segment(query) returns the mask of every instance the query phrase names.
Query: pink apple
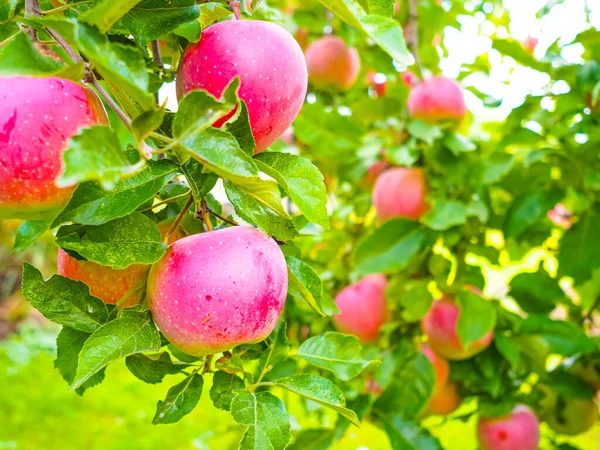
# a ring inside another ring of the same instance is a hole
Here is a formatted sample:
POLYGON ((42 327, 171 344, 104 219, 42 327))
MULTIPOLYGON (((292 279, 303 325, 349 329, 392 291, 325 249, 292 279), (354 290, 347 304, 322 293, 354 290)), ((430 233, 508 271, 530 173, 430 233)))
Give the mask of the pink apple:
POLYGON ((378 339, 380 327, 387 321, 388 315, 387 303, 384 295, 387 284, 385 277, 380 274, 366 276, 356 283, 348 286, 336 296, 335 301, 340 313, 333 316, 334 323, 339 330, 345 333, 353 334, 366 343, 378 339))
POLYGON ((440 76, 436 76, 424 80, 417 84, 410 92, 407 103, 408 111, 413 118, 431 122, 462 119, 466 113, 466 107, 463 92, 459 85, 453 80, 440 76))
POLYGON ((572 226, 572 222, 575 218, 571 212, 561 203, 557 203, 553 209, 547 212, 547 216, 553 223, 555 225, 564 229, 568 229, 572 226))
POLYGON ((535 414, 527 406, 521 405, 517 405, 511 413, 505 416, 493 418, 480 418, 477 431, 479 443, 482 450, 537 450, 540 438, 539 427, 539 421, 535 414))
POLYGON ((449 375, 450 369, 449 364, 447 360, 441 357, 434 352, 429 345, 422 345, 421 351, 433 365, 435 373, 435 387, 434 391, 438 391, 447 383, 449 375))
POLYGON ((313 86, 324 89, 343 90, 347 90, 351 88, 357 80, 360 70, 360 60, 357 50, 353 48, 348 48, 343 39, 335 36, 325 36, 313 42, 306 51, 306 58, 309 76, 309 80, 313 86))
POLYGON ((372 88, 375 93, 377 98, 385 96, 387 89, 387 82, 385 74, 380 74, 373 70, 369 70, 366 74, 366 80, 368 85, 372 88))
POLYGON ((449 380, 447 383, 436 389, 430 398, 424 411, 423 416, 436 415, 448 415, 455 411, 462 404, 462 399, 458 391, 457 384, 449 380))
POLYGON ((156 324, 169 341, 186 353, 199 356, 221 352, 243 343, 256 343, 265 339, 274 328, 281 314, 287 295, 288 277, 285 259, 276 242, 263 232, 251 227, 239 226, 185 237, 174 243, 163 257, 151 269, 147 289, 149 304, 156 324))
POLYGON ((493 338, 493 330, 488 333, 483 337, 473 343, 466 349, 458 336, 457 329, 458 320, 460 312, 458 307, 450 296, 444 296, 434 301, 430 309, 421 322, 422 330, 428 339, 428 343, 433 350, 438 354, 448 359, 455 360, 460 360, 469 358, 487 348, 490 344, 493 338))
POLYGON ((430 206, 426 199, 428 191, 424 173, 421 169, 401 168, 391 168, 382 173, 377 179, 375 183, 372 200, 377 213, 378 218, 382 221, 397 217, 403 217, 413 220, 417 220, 429 210, 430 206))
POLYGON ((366 176, 364 180, 364 184, 368 187, 372 187, 375 183, 378 178, 385 170, 389 168, 389 163, 383 159, 382 161, 378 161, 372 164, 368 167, 366 176))
POLYGON ((69 139, 83 128, 96 124, 107 124, 107 118, 102 104, 93 91, 70 81, 53 77, 10 76, 0 78, 0 218, 36 219, 50 217, 65 205, 75 187, 59 188, 55 182, 63 170, 62 155, 69 139))
MULTIPOLYGON (((279 26, 269 22, 249 20, 231 20, 215 24, 203 30, 201 40, 197 43, 189 46, 184 53, 177 77, 177 91, 180 98, 191 90, 202 89, 218 97, 235 76, 239 76, 241 81, 239 95, 247 105, 253 135, 256 141, 256 153, 265 149, 281 136, 294 120, 302 107, 307 88, 307 73, 306 64, 302 51, 292 35, 279 26)), ((233 112, 213 125, 220 126, 234 114, 233 112)))

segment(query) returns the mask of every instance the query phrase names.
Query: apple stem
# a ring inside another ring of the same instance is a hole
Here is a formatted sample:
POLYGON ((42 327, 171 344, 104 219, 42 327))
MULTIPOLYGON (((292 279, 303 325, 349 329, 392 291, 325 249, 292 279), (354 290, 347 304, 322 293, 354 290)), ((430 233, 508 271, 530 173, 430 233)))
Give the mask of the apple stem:
POLYGON ((196 217, 199 217, 203 222, 207 231, 210 232, 212 231, 212 225, 210 221, 210 218, 208 214, 208 207, 207 202, 205 197, 201 198, 200 206, 197 212, 196 217))
POLYGON ((175 233, 181 222, 194 202, 193 196, 190 196, 188 200, 178 215, 176 219, 173 224, 169 230, 165 235, 163 239, 163 243, 168 244, 172 235, 175 233))
POLYGON ((228 219, 212 210, 211 208, 207 206, 206 208, 207 212, 216 217, 224 222, 234 226, 239 226, 239 224, 233 221, 228 219))
POLYGON ((423 68, 419 53, 418 24, 418 0, 409 0, 409 10, 408 27, 409 31, 407 38, 407 42, 415 60, 415 62, 419 70, 421 78, 423 78, 423 68))
POLYGON ((232 9, 234 16, 235 20, 240 20, 240 4, 239 0, 228 0, 228 4, 231 9, 232 9))

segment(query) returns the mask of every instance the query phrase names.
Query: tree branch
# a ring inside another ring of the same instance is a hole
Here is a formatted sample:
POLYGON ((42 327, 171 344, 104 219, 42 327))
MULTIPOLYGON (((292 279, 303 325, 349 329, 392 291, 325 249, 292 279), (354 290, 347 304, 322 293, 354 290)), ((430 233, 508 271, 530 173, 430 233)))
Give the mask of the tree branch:
POLYGON ((406 27, 407 35, 406 37, 407 43, 415 59, 415 62, 422 78, 423 76, 423 69, 421 60, 419 54, 418 24, 418 0, 409 0, 409 15, 408 22, 406 27))
POLYGON ((229 224, 235 226, 239 226, 239 224, 231 220, 230 220, 219 214, 214 211, 207 206, 206 208, 208 213, 229 224))
POLYGON ((166 234, 163 239, 163 243, 168 244, 172 235, 175 233, 181 222, 194 202, 193 196, 190 197, 178 215, 175 221, 169 230, 166 234))

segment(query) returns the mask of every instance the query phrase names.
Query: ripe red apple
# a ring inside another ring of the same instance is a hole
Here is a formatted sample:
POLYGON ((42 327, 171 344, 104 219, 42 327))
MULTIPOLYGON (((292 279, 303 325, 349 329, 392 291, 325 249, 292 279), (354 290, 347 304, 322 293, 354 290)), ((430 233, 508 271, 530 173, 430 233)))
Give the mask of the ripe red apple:
POLYGON ((480 418, 478 424, 478 431, 477 429, 479 443, 482 450, 537 450, 540 438, 539 427, 539 421, 535 414, 526 405, 517 405, 510 414, 504 416, 493 418, 480 418))
POLYGON ((306 51, 306 59, 308 70, 309 80, 313 86, 323 89, 343 90, 347 90, 351 88, 357 80, 360 70, 360 59, 357 50, 353 48, 348 48, 343 39, 335 36, 325 36, 313 42, 306 51))
POLYGON ((434 301, 430 309, 421 322, 421 326, 424 333, 428 337, 428 342, 432 349, 438 354, 448 359, 455 360, 461 360, 469 358, 487 348, 490 344, 493 338, 493 330, 488 333, 482 338, 474 342, 466 349, 461 342, 457 332, 457 324, 460 311, 452 298, 448 296, 444 296, 434 301))
POLYGON ((366 176, 364 180, 364 185, 368 187, 372 187, 376 182, 379 176, 389 167, 389 163, 383 159, 382 161, 378 161, 372 164, 368 167, 366 176))
POLYGON ((265 339, 275 327, 283 308, 286 299, 288 282, 287 267, 284 257, 276 242, 263 232, 252 227, 238 226, 230 228, 189 236, 174 243, 163 257, 151 269, 147 289, 149 305, 156 323, 167 339, 177 347, 188 354, 199 356, 221 352, 243 343, 256 343, 265 339))
POLYGON ((459 85, 453 80, 440 76, 436 76, 424 80, 417 84, 410 92, 407 103, 408 111, 413 118, 431 122, 462 119, 466 113, 466 107, 463 93, 459 85))
POLYGON ((378 218, 382 221, 397 217, 404 217, 413 220, 417 220, 429 210, 430 206, 426 199, 428 191, 424 173, 421 169, 399 168, 391 168, 380 175, 375 183, 372 200, 377 213, 378 218))
POLYGON ((335 301, 340 313, 333 316, 334 324, 341 332, 353 334, 364 342, 373 342, 379 337, 379 329, 386 321, 388 317, 387 303, 384 295, 387 284, 385 277, 380 274, 366 276, 356 283, 348 286, 336 296, 335 301))
POLYGON ((375 93, 377 98, 385 96, 387 89, 387 83, 386 78, 384 74, 380 74, 373 70, 369 70, 366 74, 366 81, 368 85, 372 88, 375 93))
MULTIPOLYGON (((281 27, 269 22, 249 20, 232 20, 217 23, 203 30, 200 41, 189 46, 185 51, 179 69, 177 79, 177 91, 180 98, 191 90, 202 89, 219 98, 224 89, 236 76, 240 76, 241 84, 239 95, 247 105, 253 135, 256 141, 256 153, 265 149, 281 136, 294 120, 302 107, 307 88, 307 69, 302 51, 292 35, 281 27)), ((220 126, 234 114, 233 110, 229 115, 216 122, 214 126, 220 126)))
MULTIPOLYGON (((58 273, 72 279, 84 282, 90 288, 90 293, 108 304, 117 304, 127 295, 119 307, 125 307, 132 306, 141 302, 144 292, 143 286, 139 289, 140 285, 146 281, 151 265, 134 264, 124 269, 115 269, 85 260, 78 260, 59 248, 57 259, 58 273)), ((168 242, 172 243, 185 236, 177 229, 168 242)), ((159 225, 159 229, 163 237, 169 230, 171 225, 159 225)))
POLYGON ((0 78, 0 218, 38 219, 50 217, 65 205, 75 187, 59 188, 55 183, 62 170, 62 154, 70 137, 76 134, 84 127, 107 122, 107 117, 101 102, 93 92, 73 82, 53 77, 10 76, 0 78))

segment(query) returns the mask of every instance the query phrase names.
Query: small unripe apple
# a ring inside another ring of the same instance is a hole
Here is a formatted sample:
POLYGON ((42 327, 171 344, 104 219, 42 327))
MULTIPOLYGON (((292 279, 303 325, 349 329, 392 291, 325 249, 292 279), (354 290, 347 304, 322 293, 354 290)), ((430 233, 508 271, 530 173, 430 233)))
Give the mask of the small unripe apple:
POLYGON ((403 217, 413 220, 417 220, 425 214, 431 208, 426 199, 428 191, 424 173, 421 169, 399 168, 392 168, 382 173, 377 179, 374 188, 372 201, 377 213, 377 216, 381 222, 396 217, 403 217))
MULTIPOLYGON (((143 285, 146 281, 151 265, 134 264, 124 269, 117 269, 107 266, 103 266, 94 262, 85 260, 79 260, 71 256, 59 247, 57 258, 57 266, 59 274, 75 280, 81 281, 89 287, 91 295, 95 296, 107 304, 119 304, 119 307, 125 307, 132 306, 141 302, 145 290, 143 285)), ((184 236, 180 231, 176 230, 169 239, 170 244, 184 236)), ((158 227, 163 237, 169 231, 170 225, 163 224, 158 227)))
POLYGON ((479 443, 482 450, 537 450, 540 438, 539 427, 539 421, 537 417, 530 408, 524 405, 517 405, 510 414, 504 416, 492 418, 479 418, 477 431, 479 443))
POLYGON ((0 218, 40 219, 50 217, 65 205, 75 187, 59 188, 55 182, 63 170, 62 155, 69 139, 83 128, 98 124, 107 124, 107 117, 102 104, 93 91, 70 81, 54 77, 11 76, 0 78, 0 218))
POLYGON ((592 400, 569 398, 559 394, 553 393, 551 397, 551 406, 545 418, 550 427, 558 433, 568 435, 575 435, 583 433, 593 427, 596 422, 598 415, 598 405, 592 400))
MULTIPOLYGON (((249 20, 231 20, 214 24, 203 30, 200 41, 189 46, 184 52, 177 76, 177 91, 180 98, 191 90, 202 89, 217 97, 221 96, 223 89, 238 75, 241 82, 239 95, 247 105, 252 132, 256 142, 256 153, 265 149, 281 136, 294 120, 302 107, 307 88, 307 70, 303 53, 293 36, 280 26, 268 22, 249 20)), ((216 122, 214 126, 220 126, 233 116, 233 112, 216 122)))
POLYGON ((430 398, 424 411, 424 416, 435 415, 440 415, 444 416, 450 414, 459 408, 462 402, 462 399, 458 391, 457 384, 449 380, 447 383, 443 385, 438 389, 436 389, 430 398))
POLYGON ((379 328, 387 321, 388 311, 385 296, 385 291, 387 284, 385 277, 380 274, 364 276, 359 282, 349 285, 336 296, 335 301, 340 313, 333 316, 333 322, 340 331, 353 334, 364 342, 373 342, 379 337, 379 328))
POLYGON ((453 80, 440 76, 436 76, 424 80, 413 87, 409 94, 407 104, 408 110, 412 118, 419 119, 429 122, 436 122, 450 120, 459 120, 463 118, 466 113, 466 107, 463 92, 459 85, 453 80))
POLYGON ((225 229, 189 236, 175 242, 161 259, 153 265, 149 276, 147 293, 150 308, 157 326, 171 343, 186 353, 197 356, 218 353, 244 343, 256 343, 265 339, 274 328, 281 314, 287 296, 288 274, 284 256, 276 242, 263 232, 251 227, 238 226, 225 229))
POLYGON ((448 296, 444 296, 434 301, 430 309, 421 322, 421 326, 424 333, 428 339, 428 343, 433 350, 438 354, 448 359, 455 360, 463 360, 471 357, 487 348, 490 344, 493 338, 493 330, 480 339, 471 344, 468 348, 465 348, 458 335, 457 328, 460 311, 452 298, 448 296))
POLYGON ((343 39, 335 36, 325 36, 313 42, 306 51, 306 59, 309 76, 309 80, 313 86, 323 89, 343 90, 348 90, 353 86, 357 79, 360 71, 360 59, 357 50, 353 48, 348 48, 343 39))

